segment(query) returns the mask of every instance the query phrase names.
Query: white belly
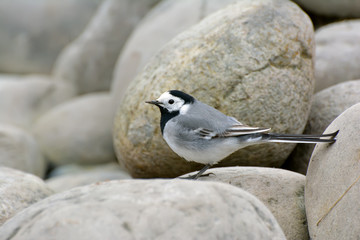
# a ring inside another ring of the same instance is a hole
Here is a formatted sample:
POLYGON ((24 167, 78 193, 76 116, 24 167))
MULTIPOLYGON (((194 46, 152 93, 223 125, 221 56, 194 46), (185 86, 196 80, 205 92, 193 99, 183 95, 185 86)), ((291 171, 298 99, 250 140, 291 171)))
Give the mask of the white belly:
POLYGON ((178 140, 177 142, 174 138, 170 137, 165 133, 164 138, 167 143, 172 150, 180 156, 189 161, 193 161, 198 163, 207 164, 215 164, 219 162, 226 157, 240 148, 239 144, 235 138, 225 138, 220 141, 217 141, 217 145, 210 142, 215 140, 209 140, 208 139, 209 143, 208 147, 203 147, 200 149, 196 147, 196 143, 191 144, 186 147, 187 143, 180 145, 178 140))

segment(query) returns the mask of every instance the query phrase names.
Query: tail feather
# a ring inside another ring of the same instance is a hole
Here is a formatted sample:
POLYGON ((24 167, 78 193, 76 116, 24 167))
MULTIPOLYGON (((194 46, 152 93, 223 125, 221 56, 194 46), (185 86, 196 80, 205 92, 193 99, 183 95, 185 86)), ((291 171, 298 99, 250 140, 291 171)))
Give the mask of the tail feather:
POLYGON ((268 139, 269 142, 277 142, 298 143, 333 143, 336 141, 336 137, 339 131, 339 130, 333 133, 320 135, 304 135, 298 134, 300 135, 281 134, 271 133, 265 134, 268 139))

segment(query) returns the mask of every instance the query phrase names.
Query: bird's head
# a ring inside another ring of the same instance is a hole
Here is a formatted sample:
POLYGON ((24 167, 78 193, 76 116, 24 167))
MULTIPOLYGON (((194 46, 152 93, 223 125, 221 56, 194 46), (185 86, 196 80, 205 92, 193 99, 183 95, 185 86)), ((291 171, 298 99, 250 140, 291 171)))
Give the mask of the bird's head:
POLYGON ((150 101, 146 101, 146 103, 153 104, 159 107, 161 112, 165 112, 172 113, 178 112, 182 113, 187 111, 190 105, 195 101, 194 97, 191 96, 181 91, 177 90, 169 90, 171 91, 164 92, 158 99, 150 101))

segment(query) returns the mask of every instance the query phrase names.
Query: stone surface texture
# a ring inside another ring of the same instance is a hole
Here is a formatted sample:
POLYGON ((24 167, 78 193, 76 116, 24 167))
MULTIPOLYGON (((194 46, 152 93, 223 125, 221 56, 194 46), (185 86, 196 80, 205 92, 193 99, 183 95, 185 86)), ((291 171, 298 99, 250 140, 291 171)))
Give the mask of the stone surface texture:
POLYGON ((47 233, 51 232, 51 237, 71 240, 108 239, 199 239, 199 235, 203 239, 285 239, 283 232, 270 212, 260 201, 250 194, 238 188, 222 183, 199 182, 183 180, 122 180, 105 182, 77 188, 54 195, 32 206, 18 214, 0 228, 0 235, 7 239, 49 239, 47 233))
MULTIPOLYGON (((279 0, 251 1, 245 0, 229 6, 209 16, 198 24, 174 38, 148 63, 144 69, 130 85, 117 112, 114 125, 114 141, 116 152, 121 164, 135 177, 174 177, 200 168, 199 164, 189 163, 174 154, 162 138, 159 125, 160 114, 158 110, 144 103, 145 100, 156 99, 162 93, 171 89, 179 89, 191 94, 201 101, 214 107, 226 114, 237 118, 245 124, 264 127, 272 127, 272 132, 302 133, 309 113, 314 83, 313 72, 313 30, 311 22, 307 15, 292 2, 279 0)), ((281 166, 295 146, 290 144, 267 144, 243 149, 233 154, 223 161, 221 165, 281 166)))
MULTIPOLYGON (((29 174, 10 168, 4 167, 0 167, 0 226, 7 220, 14 216, 18 212, 40 200, 49 196, 53 193, 46 185, 41 179, 33 175, 29 174)), ((4 239, 2 234, 0 233, 1 238, 4 239)))
POLYGON ((91 164, 98 163, 103 163, 116 161, 115 154, 113 148, 112 134, 113 114, 111 106, 111 98, 109 93, 106 92, 102 93, 93 93, 81 96, 61 104, 42 115, 34 125, 33 130, 35 136, 41 148, 48 160, 56 165, 61 165, 71 163, 91 164))
POLYGON ((356 104, 348 109, 335 119, 326 130, 325 133, 329 133, 340 129, 337 140, 334 144, 318 144, 315 148, 307 171, 305 190, 305 204, 310 236, 312 240, 323 239, 357 239, 360 235, 360 230, 358 227, 360 223, 360 209, 358 206, 360 195, 360 187, 359 176, 360 168, 359 158, 360 150, 360 127, 359 123, 360 115, 360 104, 356 104))

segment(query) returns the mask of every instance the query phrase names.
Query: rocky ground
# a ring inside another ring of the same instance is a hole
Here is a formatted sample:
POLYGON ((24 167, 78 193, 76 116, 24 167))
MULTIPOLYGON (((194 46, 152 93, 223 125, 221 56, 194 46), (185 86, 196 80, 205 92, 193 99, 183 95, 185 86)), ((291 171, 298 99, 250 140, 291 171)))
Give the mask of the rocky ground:
POLYGON ((29 3, 23 0, 5 0, 0 6, 0 239, 276 239, 360 239, 359 179, 360 119, 360 24, 360 0, 337 1, 319 0, 146 0, 105 0, 91 1, 75 0, 29 3), (175 178, 200 169, 202 165, 186 161, 175 154, 162 138, 159 125, 159 112, 144 103, 171 89, 179 89, 251 126, 270 127, 272 132, 300 134, 321 134, 340 130, 335 144, 299 145, 273 143, 257 145, 239 150, 209 170, 207 175, 196 181, 175 178), (20 12, 23 18, 15 18, 20 12))

